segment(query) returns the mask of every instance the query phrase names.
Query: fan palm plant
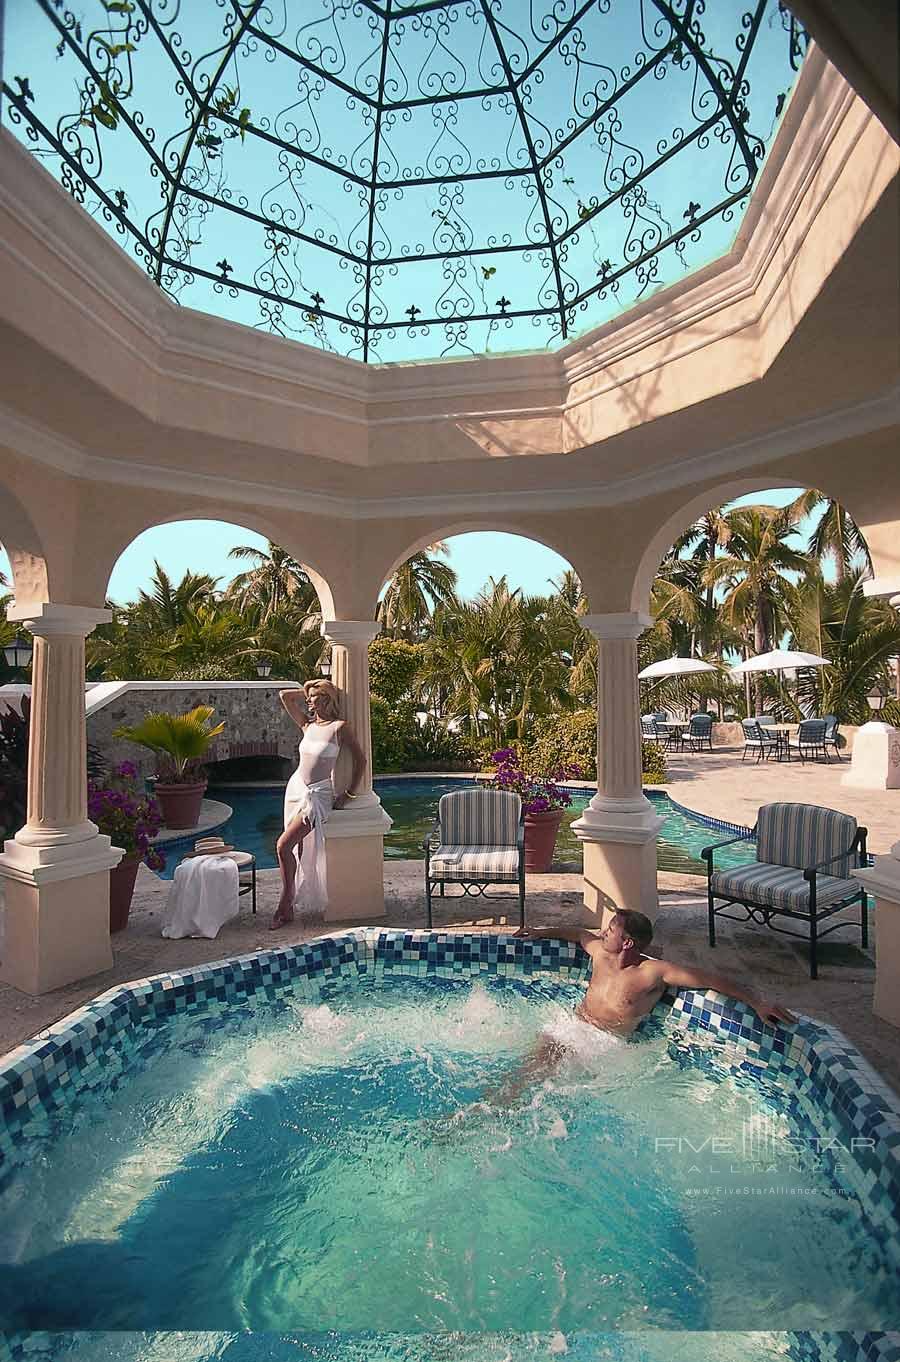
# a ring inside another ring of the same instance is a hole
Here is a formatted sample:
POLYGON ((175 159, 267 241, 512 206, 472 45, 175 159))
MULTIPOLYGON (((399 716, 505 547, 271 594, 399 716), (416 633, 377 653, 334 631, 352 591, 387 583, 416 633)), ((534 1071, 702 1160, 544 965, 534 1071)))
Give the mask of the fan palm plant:
POLYGON ((177 716, 164 712, 150 713, 137 725, 121 726, 113 731, 112 737, 128 740, 152 751, 162 763, 166 778, 174 784, 193 782, 196 773, 189 768, 199 762, 207 752, 213 739, 224 730, 224 722, 210 728, 209 722, 215 710, 210 706, 200 705, 188 712, 177 716))

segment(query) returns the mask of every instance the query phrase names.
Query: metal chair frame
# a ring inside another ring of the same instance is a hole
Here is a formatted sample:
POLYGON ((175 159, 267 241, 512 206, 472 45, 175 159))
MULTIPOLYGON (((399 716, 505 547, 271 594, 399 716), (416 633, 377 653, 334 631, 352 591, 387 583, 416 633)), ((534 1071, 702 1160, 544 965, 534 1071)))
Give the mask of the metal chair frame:
POLYGON ((745 759, 748 750, 755 750, 757 754, 757 764, 768 758, 769 753, 777 754, 780 745, 777 733, 768 736, 766 732, 766 725, 761 725, 758 720, 742 720, 742 728, 744 736, 744 746, 742 754, 742 765, 745 759), (751 727, 755 730, 755 740, 748 742, 748 732, 751 727))
MULTIPOLYGON (((478 897, 497 900, 502 899, 509 900, 510 895, 498 893, 491 894, 487 892, 490 885, 510 884, 514 882, 475 877, 463 880, 431 874, 430 864, 432 851, 439 844, 440 832, 440 820, 436 818, 421 846, 425 855, 425 876, 427 927, 431 930, 433 923, 433 892, 438 889, 438 897, 445 898, 478 897), (446 884, 459 885, 463 892, 458 895, 445 895, 446 884)), ((525 927, 525 883, 524 816, 518 826, 516 847, 518 854, 518 895, 520 930, 525 927)))
POLYGON ((714 853, 724 847, 756 837, 757 825, 749 832, 702 849, 701 855, 707 866, 708 928, 710 947, 716 946, 715 919, 719 917, 741 923, 753 922, 781 934, 808 941, 810 978, 818 978, 817 944, 819 940, 842 927, 855 924, 841 921, 821 931, 818 923, 858 901, 860 906, 861 947, 868 947, 868 896, 861 884, 859 891, 843 900, 817 907, 817 873, 846 857, 856 854, 858 866, 865 866, 868 862, 866 846, 867 828, 859 826, 849 847, 830 858, 801 871, 809 886, 809 912, 761 904, 748 897, 729 897, 712 891, 712 882, 714 853), (772 925, 772 917, 785 917, 808 924, 807 933, 772 925), (745 909, 742 917, 724 910, 733 906, 745 909), (721 907, 716 907, 716 900, 721 900, 721 907))

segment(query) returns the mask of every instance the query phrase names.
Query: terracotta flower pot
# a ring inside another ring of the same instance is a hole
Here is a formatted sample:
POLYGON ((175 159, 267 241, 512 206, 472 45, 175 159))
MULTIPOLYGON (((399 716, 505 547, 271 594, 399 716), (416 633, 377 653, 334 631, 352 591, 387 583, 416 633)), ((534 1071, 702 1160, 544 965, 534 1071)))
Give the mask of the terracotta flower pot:
POLYGON ((564 810, 557 809, 542 812, 526 813, 524 823, 525 870, 529 873, 548 873, 551 867, 558 831, 564 816, 564 810))
POLYGON ((124 930, 127 925, 135 884, 136 877, 140 863, 140 857, 127 857, 109 871, 110 879, 109 897, 110 907, 110 934, 124 930))
POLYGON ((195 827, 198 822, 203 797, 208 783, 204 780, 199 782, 173 784, 157 782, 153 791, 161 806, 164 826, 169 829, 185 829, 195 827))

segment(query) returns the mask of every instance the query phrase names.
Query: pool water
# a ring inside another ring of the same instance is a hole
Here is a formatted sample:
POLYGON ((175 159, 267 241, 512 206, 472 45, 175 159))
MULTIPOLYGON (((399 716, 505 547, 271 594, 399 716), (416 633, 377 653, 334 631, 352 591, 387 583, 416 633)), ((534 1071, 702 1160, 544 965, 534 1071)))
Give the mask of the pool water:
MULTIPOLYGON (((697 1054, 651 1021, 645 1038, 629 1043, 586 1027, 570 1015, 584 989, 567 982, 496 977, 472 983, 430 977, 299 982, 290 996, 164 1020, 143 1036, 148 1063, 104 1099, 84 1097, 18 1170, 0 1198, 0 1321, 5 1327, 321 1331, 415 1334, 484 1331, 560 1335, 645 1330, 726 1330, 888 1327, 899 1306, 897 1280, 876 1246, 861 1208, 827 1171, 784 1087, 697 1054), (490 1101, 547 1028, 571 1049, 548 1079, 532 1083, 512 1106, 490 1101), (749 1134, 766 1133, 770 1151, 762 1161, 749 1134)), ((442 1356, 410 1349, 397 1357, 442 1356)))
MULTIPOLYGON (((744 1334, 716 1332, 703 1334, 662 1331, 627 1334, 517 1334, 512 1332, 441 1335, 380 1335, 306 1331, 287 1334, 209 1331, 203 1333, 150 1331, 139 1333, 46 1334, 29 1336, 27 1358, 54 1361, 63 1356, 73 1362, 552 1362, 564 1352, 565 1362, 696 1362, 815 1362, 818 1358, 834 1360, 840 1335, 823 1333, 821 1354, 812 1335, 770 1331, 744 1334)), ((845 1358, 858 1356, 854 1340, 848 1337, 845 1358)))
MULTIPOLYGON (((441 794, 465 787, 462 781, 416 778, 398 780, 383 778, 375 782, 376 791, 394 824, 385 838, 385 858, 423 859, 422 844, 434 821, 441 794)), ((233 807, 233 816, 219 831, 227 842, 256 855, 259 868, 276 867, 275 844, 283 826, 283 788, 249 790, 241 787, 216 787, 210 794, 233 807)), ((705 875, 705 865, 699 853, 703 847, 728 838, 731 834, 708 825, 676 808, 665 793, 650 791, 655 811, 665 819, 658 838, 657 864, 661 870, 705 875)), ((580 870, 583 849, 571 826, 588 804, 592 791, 586 790, 575 795, 558 834, 555 859, 557 863, 575 863, 580 870)), ((743 842, 717 854, 716 864, 728 868, 755 860, 755 842, 743 842)), ((169 854, 163 876, 170 879, 186 847, 182 844, 169 854)))

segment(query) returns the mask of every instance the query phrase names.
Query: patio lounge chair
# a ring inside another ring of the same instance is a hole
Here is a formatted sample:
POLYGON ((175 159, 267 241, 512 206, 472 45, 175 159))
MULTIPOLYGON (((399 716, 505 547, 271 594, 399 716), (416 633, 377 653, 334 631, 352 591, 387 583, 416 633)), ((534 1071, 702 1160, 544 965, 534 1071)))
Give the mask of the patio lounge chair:
POLYGON ((839 741, 839 721, 835 715, 827 715, 823 717, 826 725, 825 737, 824 741, 826 748, 831 747, 837 756, 839 761, 843 760, 840 754, 839 741))
POLYGON ((706 713, 696 713, 691 716, 689 728, 683 733, 682 744, 688 743, 693 751, 698 751, 705 747, 712 752, 712 735, 713 721, 712 716, 706 713))
POLYGON ((489 789, 472 789, 445 794, 440 798, 438 817, 423 844, 425 856, 425 882, 428 928, 432 927, 432 899, 435 888, 443 898, 446 884, 460 884, 463 896, 501 897, 486 892, 490 885, 508 883, 518 884, 520 927, 525 923, 524 827, 520 795, 511 792, 489 789))
POLYGON ((749 750, 755 752, 757 763, 768 757, 777 753, 779 744, 777 733, 767 733, 767 725, 762 724, 756 719, 743 719, 742 724, 744 743, 742 757, 742 764, 749 750))
POLYGON ((809 940, 810 978, 817 978, 817 943, 820 938, 850 923, 838 921, 824 931, 818 925, 844 908, 860 902, 861 946, 868 946, 867 895, 859 881, 849 877, 852 869, 867 864, 866 842, 867 830, 847 814, 813 805, 779 803, 761 806, 753 833, 757 840, 757 862, 727 870, 714 868, 714 854, 723 847, 747 838, 741 836, 704 848, 701 855, 707 864, 709 945, 715 946, 715 923, 717 916, 744 923, 751 921, 790 936, 809 940), (786 917, 805 924, 805 932, 773 926, 772 918, 786 917), (744 909, 742 917, 725 911, 733 905, 744 909))
POLYGON ((809 757, 815 761, 820 755, 826 762, 829 760, 826 745, 826 733, 827 725, 825 719, 811 719, 800 722, 797 738, 791 742, 791 747, 799 753, 802 761, 809 757))

